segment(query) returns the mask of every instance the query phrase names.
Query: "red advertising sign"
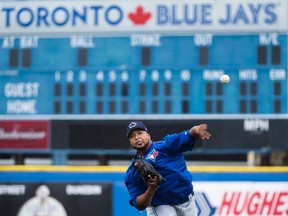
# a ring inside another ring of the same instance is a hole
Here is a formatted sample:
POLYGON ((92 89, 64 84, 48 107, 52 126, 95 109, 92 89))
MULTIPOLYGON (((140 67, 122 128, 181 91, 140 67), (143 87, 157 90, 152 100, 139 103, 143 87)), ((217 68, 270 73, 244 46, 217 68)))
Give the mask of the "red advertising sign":
POLYGON ((12 149, 47 149, 49 142, 49 126, 48 121, 40 120, 33 120, 27 121, 29 120, 22 121, 8 120, 6 121, 0 121, 0 149, 5 149, 3 148, 12 149))

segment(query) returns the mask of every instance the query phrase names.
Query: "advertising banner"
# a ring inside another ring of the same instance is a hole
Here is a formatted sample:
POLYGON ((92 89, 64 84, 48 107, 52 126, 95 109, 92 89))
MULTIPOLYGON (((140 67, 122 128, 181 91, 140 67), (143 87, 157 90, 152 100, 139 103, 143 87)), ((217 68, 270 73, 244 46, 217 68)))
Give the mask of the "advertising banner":
POLYGON ((0 149, 47 149, 49 145, 50 136, 49 129, 49 122, 46 120, 28 120, 22 121, 10 120, 5 121, 0 121, 0 149))
POLYGON ((255 215, 259 216, 261 215, 265 216, 270 215, 288 215, 288 182, 255 182, 251 181, 247 182, 222 182, 193 182, 197 192, 195 193, 198 212, 198 216, 215 215, 221 216, 234 215, 255 215))
POLYGON ((111 183, 94 183, 81 184, 79 183, 48 183, 42 184, 38 183, 34 183, 0 184, 0 203, 1 215, 10 216, 34 216, 39 215, 60 216, 86 216, 90 215, 105 216, 112 216, 112 201, 111 194, 112 188, 111 183))
MULTIPOLYGON (((84 216, 142 216, 146 215, 146 211, 139 211, 129 204, 130 197, 124 181, 127 166, 42 166, 41 168, 38 166, 0 166, 0 202, 1 216, 84 216)), ((235 216, 239 215, 244 216, 265 216, 288 215, 288 168, 283 166, 281 167, 253 167, 229 166, 225 167, 209 166, 189 166, 188 169, 193 175, 193 181, 194 193, 196 200, 196 209, 199 216, 235 216)))
POLYGON ((233 1, 225 0, 217 1, 217 5, 214 0, 197 0, 191 1, 187 0, 177 1, 168 0, 152 1, 134 1, 129 0, 125 1, 49 1, 48 5, 46 1, 11 1, 1 1, 0 12, 0 34, 51 33, 71 33, 75 32, 92 33, 118 33, 140 32, 144 31, 169 33, 178 32, 211 32, 215 31, 219 32, 248 31, 287 31, 287 0, 270 1, 254 0, 243 0, 233 1))
MULTIPOLYGON (((261 149, 273 150, 278 149, 288 149, 287 119, 266 119, 257 117, 246 119, 203 119, 161 120, 144 120, 145 124, 151 132, 156 131, 157 133, 153 134, 153 140, 161 140, 165 135, 189 129, 193 125, 199 124, 204 122, 208 124, 209 128, 213 135, 209 141, 198 141, 193 149, 215 150, 219 151, 227 149, 242 150, 247 151, 261 149)), ((129 121, 125 120, 51 120, 52 139, 52 149, 56 148, 87 149, 126 149, 130 148, 127 138, 125 136, 125 128, 129 121), (113 130, 113 136, 110 135, 113 130)))

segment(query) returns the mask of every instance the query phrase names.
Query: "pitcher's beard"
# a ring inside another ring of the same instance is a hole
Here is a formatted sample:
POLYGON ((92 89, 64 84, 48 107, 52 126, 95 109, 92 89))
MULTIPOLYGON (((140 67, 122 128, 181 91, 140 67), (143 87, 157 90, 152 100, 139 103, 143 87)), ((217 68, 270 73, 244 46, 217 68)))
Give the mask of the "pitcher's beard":
POLYGON ((146 146, 142 146, 140 147, 134 147, 135 150, 140 151, 144 151, 146 148, 146 146))

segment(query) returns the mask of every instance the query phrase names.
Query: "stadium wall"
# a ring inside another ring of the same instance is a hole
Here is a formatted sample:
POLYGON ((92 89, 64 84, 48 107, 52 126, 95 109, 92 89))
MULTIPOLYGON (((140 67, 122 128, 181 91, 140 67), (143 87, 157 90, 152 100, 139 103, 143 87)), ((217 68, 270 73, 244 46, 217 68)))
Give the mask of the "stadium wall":
MULTIPOLYGON (((52 214, 59 216, 65 215, 74 216, 88 216, 97 214, 99 216, 121 216, 125 215, 134 216, 143 216, 145 212, 139 212, 133 208, 128 204, 129 198, 124 182, 125 171, 127 167, 123 166, 6 166, 0 166, 0 207, 3 214, 7 216, 12 216, 32 215, 32 212, 50 210, 52 214), (37 203, 41 196, 45 201, 46 208, 37 203)), ((195 167, 189 166, 188 168, 193 174, 196 200, 198 215, 286 215, 288 212, 288 167, 195 167)))

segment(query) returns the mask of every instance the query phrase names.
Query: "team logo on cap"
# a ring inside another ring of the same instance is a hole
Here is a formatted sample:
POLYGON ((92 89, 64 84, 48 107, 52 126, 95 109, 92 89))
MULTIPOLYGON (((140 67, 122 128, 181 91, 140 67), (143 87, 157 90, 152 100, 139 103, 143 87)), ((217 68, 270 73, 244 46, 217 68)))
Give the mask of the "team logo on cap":
POLYGON ((136 122, 132 122, 129 124, 129 128, 132 128, 136 126, 138 124, 136 122))

